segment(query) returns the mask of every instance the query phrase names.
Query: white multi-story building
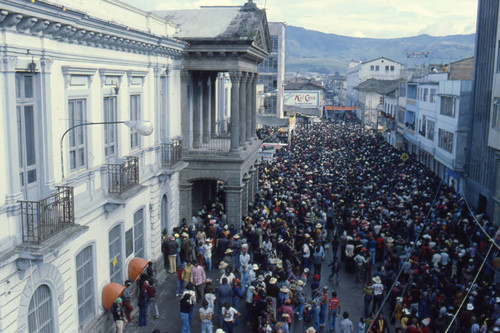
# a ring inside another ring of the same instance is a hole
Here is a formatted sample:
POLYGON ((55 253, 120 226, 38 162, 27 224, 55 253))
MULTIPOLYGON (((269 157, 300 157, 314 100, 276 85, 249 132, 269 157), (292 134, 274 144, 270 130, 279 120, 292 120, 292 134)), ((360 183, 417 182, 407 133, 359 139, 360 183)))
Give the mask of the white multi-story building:
POLYGON ((2 64, 0 77, 1 155, 0 218, 3 228, 0 237, 0 332, 72 332, 96 330, 111 319, 103 315, 102 290, 110 282, 122 283, 127 277, 127 265, 135 257, 156 261, 161 255, 161 230, 171 230, 179 221, 179 172, 187 164, 181 161, 180 77, 181 61, 187 43, 170 38, 177 29, 163 19, 113 0, 60 1, 20 1, 0 1, 0 37, 2 64), (154 131, 151 136, 141 136, 149 127, 129 129, 118 121, 146 121, 153 123, 154 131))
POLYGON ((346 101, 346 105, 351 106, 356 106, 359 100, 358 91, 354 88, 368 79, 387 80, 395 80, 400 78, 403 67, 401 63, 394 61, 384 57, 380 57, 366 62, 358 62, 360 63, 353 62, 349 63, 346 80, 347 84, 346 101))

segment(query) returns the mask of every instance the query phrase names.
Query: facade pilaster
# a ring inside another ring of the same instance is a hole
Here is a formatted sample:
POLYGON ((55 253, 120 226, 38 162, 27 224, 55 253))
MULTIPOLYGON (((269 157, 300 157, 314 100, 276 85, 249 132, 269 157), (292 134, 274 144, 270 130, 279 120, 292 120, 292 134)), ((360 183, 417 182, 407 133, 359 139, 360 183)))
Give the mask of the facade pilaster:
POLYGON ((190 147, 191 140, 192 134, 192 120, 190 102, 188 99, 189 93, 188 95, 189 83, 191 79, 191 72, 184 70, 181 73, 181 103, 180 108, 182 113, 181 118, 181 129, 184 140, 182 141, 183 149, 186 149, 190 147))
POLYGON ((189 223, 191 221, 192 213, 192 189, 193 185, 189 183, 187 184, 183 184, 179 185, 179 206, 180 220, 187 219, 185 220, 189 223))
POLYGON ((51 193, 55 183, 54 174, 53 144, 52 143, 54 139, 52 136, 53 130, 52 126, 53 122, 52 115, 51 92, 51 68, 53 63, 52 59, 44 57, 40 59, 41 65, 41 75, 40 79, 41 92, 40 96, 41 106, 42 132, 43 147, 42 160, 47 162, 41 165, 46 166, 43 170, 45 183, 45 186, 42 186, 42 197, 46 197, 51 193))
POLYGON ((16 85, 15 77, 16 73, 15 69, 17 64, 18 58, 14 56, 4 56, 2 60, 3 96, 3 112, 0 112, 2 121, 4 137, 10 144, 4 146, 5 152, 4 160, 7 166, 4 171, 3 177, 7 185, 6 205, 17 204, 18 200, 22 199, 22 194, 20 190, 20 178, 17 172, 13 175, 8 172, 14 172, 19 169, 18 160, 19 162, 19 156, 17 128, 16 95, 15 89, 16 85))
POLYGON ((247 107, 247 89, 248 73, 243 73, 241 78, 240 85, 240 101, 239 105, 240 119, 239 125, 240 125, 239 145, 244 147, 246 140, 246 129, 247 125, 246 121, 247 107))
POLYGON ((242 214, 242 186, 226 186, 226 204, 227 218, 228 224, 233 224, 236 230, 240 230, 240 222, 242 214))
POLYGON ((235 71, 236 72, 230 72, 231 84, 231 126, 230 124, 231 132, 231 151, 233 152, 237 151, 239 146, 240 128, 240 82, 242 74, 243 73, 235 71))

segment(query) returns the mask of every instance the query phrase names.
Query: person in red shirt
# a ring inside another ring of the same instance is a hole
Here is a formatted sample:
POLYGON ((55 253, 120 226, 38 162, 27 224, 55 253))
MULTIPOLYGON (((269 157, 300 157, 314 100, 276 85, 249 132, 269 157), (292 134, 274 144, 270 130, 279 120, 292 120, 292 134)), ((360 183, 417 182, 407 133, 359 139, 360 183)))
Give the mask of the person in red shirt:
POLYGON ((328 304, 329 308, 329 318, 328 316, 329 324, 329 328, 330 332, 334 332, 335 328, 336 317, 340 312, 341 307, 340 306, 340 302, 338 298, 337 300, 337 295, 336 291, 332 291, 331 295, 333 296, 330 299, 328 304))

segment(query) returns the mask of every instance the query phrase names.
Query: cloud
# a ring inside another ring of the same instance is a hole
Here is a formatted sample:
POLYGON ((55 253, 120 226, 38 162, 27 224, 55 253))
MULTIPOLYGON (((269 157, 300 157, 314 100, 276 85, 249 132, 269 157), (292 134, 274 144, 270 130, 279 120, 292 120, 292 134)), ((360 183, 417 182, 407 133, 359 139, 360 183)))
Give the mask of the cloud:
MULTIPOLYGON (((388 38, 412 36, 423 33, 434 35, 467 34, 475 32, 477 1, 467 0, 325 0, 308 1, 297 0, 254 0, 260 8, 266 8, 268 22, 287 22, 287 24, 324 32, 359 37, 388 38)), ((248 0, 121 0, 144 10, 191 9, 203 6, 216 6, 241 5, 248 0)))

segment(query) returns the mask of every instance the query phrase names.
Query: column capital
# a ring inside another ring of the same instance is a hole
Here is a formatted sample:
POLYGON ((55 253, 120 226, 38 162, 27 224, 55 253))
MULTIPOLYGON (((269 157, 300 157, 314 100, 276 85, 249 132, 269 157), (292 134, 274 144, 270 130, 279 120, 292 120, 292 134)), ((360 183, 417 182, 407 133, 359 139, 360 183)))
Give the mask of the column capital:
POLYGON ((3 66, 5 72, 15 72, 16 67, 17 65, 18 57, 16 56, 2 56, 4 57, 2 59, 4 68, 3 66))
POLYGON ((230 78, 232 82, 240 82, 242 78, 242 75, 243 73, 239 71, 231 71, 230 73, 229 71, 230 78))
POLYGON ((53 64, 53 59, 45 57, 41 57, 43 58, 40 58, 41 68, 42 66, 42 72, 45 73, 50 73, 52 64, 53 64))
POLYGON ((182 80, 187 80, 191 79, 191 72, 188 70, 182 70, 180 75, 182 80))
POLYGON ((251 73, 243 72, 242 71, 241 83, 245 83, 249 82, 250 74, 251 73))
POLYGON ((248 82, 251 83, 255 82, 257 78, 258 73, 248 73, 248 82))

